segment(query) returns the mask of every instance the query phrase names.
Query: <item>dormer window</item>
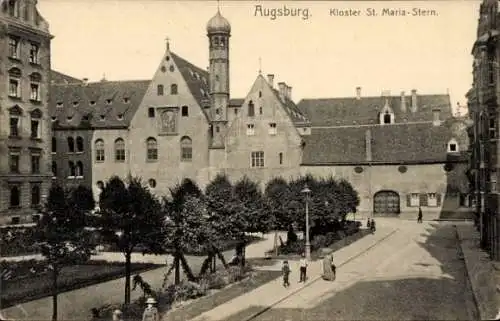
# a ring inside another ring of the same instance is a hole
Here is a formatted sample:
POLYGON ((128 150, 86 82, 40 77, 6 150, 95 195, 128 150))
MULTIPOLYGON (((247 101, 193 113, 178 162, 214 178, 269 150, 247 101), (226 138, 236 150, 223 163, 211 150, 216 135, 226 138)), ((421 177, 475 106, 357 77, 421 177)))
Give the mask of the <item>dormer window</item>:
POLYGON ((90 105, 93 106, 97 105, 96 104, 96 102, 94 101, 90 101, 90 105))
POLYGON ((386 124, 391 124, 392 122, 392 118, 388 111, 386 111, 383 117, 383 123, 386 124))
POLYGON ((447 148, 447 152, 450 153, 454 153, 459 152, 459 147, 458 143, 455 139, 451 139, 448 143, 447 148))
POLYGON ((63 107, 63 102, 57 102, 56 105, 56 107, 60 108, 63 107))
POLYGON ((70 121, 74 118, 71 116, 67 116, 67 120, 70 121))
POLYGON ((123 101, 126 105, 127 104, 130 102, 129 98, 125 97, 124 99, 123 97, 123 101))
POLYGON ((109 105, 113 102, 112 101, 111 99, 106 99, 105 103, 107 104, 105 105, 109 105))
POLYGON ((100 120, 103 121, 105 120, 105 115, 100 115, 100 120))
POLYGON ((74 107, 76 107, 80 104, 79 103, 78 101, 74 101, 73 104, 74 107))
POLYGON ((117 116, 118 120, 123 120, 123 114, 118 114, 117 116))
POLYGON ((57 119, 57 117, 53 116, 52 115, 51 119, 54 123, 57 119))

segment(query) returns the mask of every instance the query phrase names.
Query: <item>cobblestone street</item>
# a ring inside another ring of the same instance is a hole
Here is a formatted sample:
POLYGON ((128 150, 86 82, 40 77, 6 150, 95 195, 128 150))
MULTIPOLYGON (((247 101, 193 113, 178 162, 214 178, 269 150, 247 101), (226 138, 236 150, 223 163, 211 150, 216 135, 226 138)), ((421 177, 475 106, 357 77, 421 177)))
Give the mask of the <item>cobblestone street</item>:
POLYGON ((460 254, 455 227, 450 223, 429 222, 421 223, 399 221, 398 231, 375 247, 339 268, 336 281, 331 283, 319 280, 263 312, 263 307, 251 307, 225 320, 247 320, 253 316, 252 320, 281 320, 285 321, 316 320, 472 320, 477 318, 471 290, 468 286, 466 270, 460 254))

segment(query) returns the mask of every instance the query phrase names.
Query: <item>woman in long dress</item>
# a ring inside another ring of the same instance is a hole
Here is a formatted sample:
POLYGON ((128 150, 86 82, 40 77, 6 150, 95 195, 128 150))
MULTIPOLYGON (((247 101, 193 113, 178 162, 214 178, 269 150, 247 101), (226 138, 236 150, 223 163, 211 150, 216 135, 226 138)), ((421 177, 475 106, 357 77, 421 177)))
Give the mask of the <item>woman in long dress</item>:
POLYGON ((332 268, 333 261, 333 257, 330 253, 329 255, 326 255, 323 260, 323 273, 322 278, 325 280, 329 281, 333 281, 335 278, 335 274, 332 268))

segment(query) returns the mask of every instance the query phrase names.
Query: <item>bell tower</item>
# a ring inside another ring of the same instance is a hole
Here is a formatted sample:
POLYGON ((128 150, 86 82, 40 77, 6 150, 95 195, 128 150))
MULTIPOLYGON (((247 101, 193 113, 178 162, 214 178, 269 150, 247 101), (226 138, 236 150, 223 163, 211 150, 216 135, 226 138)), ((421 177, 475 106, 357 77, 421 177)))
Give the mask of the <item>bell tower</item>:
POLYGON ((207 25, 207 35, 209 39, 209 74, 210 96, 210 117, 212 125, 212 148, 224 148, 224 140, 227 128, 227 116, 229 101, 229 41, 231 29, 228 20, 223 17, 218 9, 216 15, 210 19, 207 25))

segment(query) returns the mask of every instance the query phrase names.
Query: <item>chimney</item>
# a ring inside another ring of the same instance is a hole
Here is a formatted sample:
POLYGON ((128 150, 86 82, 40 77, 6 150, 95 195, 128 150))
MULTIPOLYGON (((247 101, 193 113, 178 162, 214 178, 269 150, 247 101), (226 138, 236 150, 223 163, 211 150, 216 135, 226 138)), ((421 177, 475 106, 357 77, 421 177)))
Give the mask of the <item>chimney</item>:
POLYGON ((411 94, 412 94, 411 99, 411 107, 413 112, 416 112, 417 110, 417 91, 416 89, 412 89, 411 94))
POLYGON ((401 91, 401 111, 406 112, 406 99, 405 92, 403 91, 401 91))
POLYGON ((440 117, 440 109, 433 109, 433 125, 435 126, 439 126, 441 124, 440 117))
POLYGON ((357 86, 359 87, 356 87, 356 99, 359 100, 361 99, 361 87, 357 86))
POLYGON ((371 131, 369 128, 365 133, 365 147, 366 161, 372 161, 372 156, 371 139, 371 131))
POLYGON ((272 89, 273 87, 274 89, 274 74, 268 74, 267 76, 268 82, 272 89))
POLYGON ((87 85, 89 80, 88 78, 83 78, 82 80, 84 85, 87 85))
POLYGON ((391 97, 389 96, 391 95, 389 90, 383 90, 382 93, 382 97, 387 98, 391 97))
POLYGON ((283 102, 285 101, 286 93, 286 83, 284 82, 280 82, 278 83, 279 93, 280 98, 283 102))
POLYGON ((288 92, 287 96, 289 100, 292 100, 292 86, 288 86, 288 92))

